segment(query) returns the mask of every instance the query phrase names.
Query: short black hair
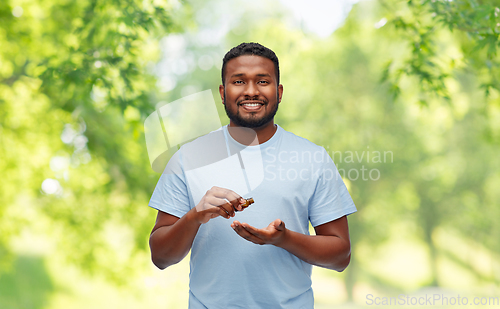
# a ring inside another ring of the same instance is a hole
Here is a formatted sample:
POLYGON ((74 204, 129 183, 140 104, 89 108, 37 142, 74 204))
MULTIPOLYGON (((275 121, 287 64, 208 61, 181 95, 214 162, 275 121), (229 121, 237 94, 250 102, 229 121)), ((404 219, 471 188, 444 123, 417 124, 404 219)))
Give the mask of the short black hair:
POLYGON ((277 81, 278 86, 280 81, 279 64, 278 59, 275 53, 270 49, 258 43, 251 42, 249 43, 242 43, 228 51, 225 55, 223 59, 222 70, 221 69, 222 84, 225 85, 225 71, 227 62, 231 60, 240 56, 247 55, 254 55, 264 57, 271 60, 274 63, 277 81))

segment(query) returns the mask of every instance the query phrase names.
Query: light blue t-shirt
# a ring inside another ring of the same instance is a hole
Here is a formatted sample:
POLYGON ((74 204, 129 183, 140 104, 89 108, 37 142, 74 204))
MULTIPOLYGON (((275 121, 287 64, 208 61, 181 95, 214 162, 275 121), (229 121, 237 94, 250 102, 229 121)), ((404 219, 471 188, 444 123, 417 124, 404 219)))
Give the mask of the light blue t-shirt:
POLYGON ((257 146, 246 146, 234 141, 226 126, 182 146, 170 160, 153 193, 149 205, 158 210, 180 217, 197 205, 207 190, 214 186, 230 189, 245 198, 253 197, 256 202, 229 220, 222 217, 216 217, 200 227, 191 247, 189 308, 313 308, 314 300, 311 285, 311 265, 285 250, 271 245, 258 245, 241 238, 229 225, 235 220, 247 223, 257 228, 264 228, 277 218, 284 220, 286 228, 307 235, 309 222, 315 227, 355 212, 356 208, 333 162, 324 149, 277 126, 277 132, 267 141, 257 146))

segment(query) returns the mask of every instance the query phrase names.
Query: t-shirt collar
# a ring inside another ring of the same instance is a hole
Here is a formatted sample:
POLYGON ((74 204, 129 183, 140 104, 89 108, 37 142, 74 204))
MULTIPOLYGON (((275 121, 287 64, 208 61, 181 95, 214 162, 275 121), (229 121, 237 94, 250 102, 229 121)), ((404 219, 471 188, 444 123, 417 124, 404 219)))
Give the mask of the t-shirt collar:
POLYGON ((276 131, 270 139, 263 143, 258 145, 250 146, 242 144, 237 141, 229 134, 228 129, 228 125, 223 126, 224 135, 225 135, 228 142, 240 147, 247 148, 253 148, 263 149, 268 147, 276 142, 280 137, 282 133, 283 129, 277 124, 275 124, 277 127, 276 131))

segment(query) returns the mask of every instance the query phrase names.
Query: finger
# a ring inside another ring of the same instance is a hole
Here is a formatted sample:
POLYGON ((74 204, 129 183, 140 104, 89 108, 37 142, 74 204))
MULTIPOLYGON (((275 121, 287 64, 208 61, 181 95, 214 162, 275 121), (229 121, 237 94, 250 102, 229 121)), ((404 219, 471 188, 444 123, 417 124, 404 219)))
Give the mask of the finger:
POLYGON ((239 211, 243 210, 242 204, 246 203, 245 202, 245 200, 241 197, 233 200, 230 200, 230 202, 232 206, 235 210, 235 211, 239 211))
POLYGON ((256 237, 261 238, 264 236, 261 230, 258 229, 246 223, 242 223, 241 226, 248 232, 256 237))
POLYGON ((228 211, 227 211, 221 206, 219 206, 215 208, 217 212, 218 213, 223 217, 227 219, 229 219, 231 216, 228 211))
POLYGON ((209 195, 203 197, 202 201, 195 207, 197 211, 204 211, 212 209, 214 209, 210 212, 217 212, 218 214, 217 206, 227 203, 224 199, 220 199, 209 195))
POLYGON ((225 210, 228 214, 229 215, 232 217, 234 217, 235 213, 235 209, 234 209, 232 204, 227 202, 225 204, 218 206, 225 210))
POLYGON ((274 224, 275 229, 281 231, 285 230, 285 224, 282 220, 278 219, 277 219, 273 222, 274 224))
POLYGON ((207 193, 209 193, 214 196, 218 198, 225 199, 232 202, 233 201, 239 202, 241 198, 242 197, 233 191, 225 188, 216 187, 212 187, 207 193))
POLYGON ((207 196, 206 198, 206 202, 212 206, 221 206, 227 203, 227 199, 226 201, 225 199, 213 196, 207 196))
POLYGON ((231 226, 239 236, 240 236, 248 241, 252 242, 256 244, 262 245, 264 244, 263 240, 252 234, 242 226, 239 222, 235 221, 231 225, 231 226))
POLYGON ((247 240, 256 244, 262 245, 266 243, 262 239, 255 235, 251 233, 246 229, 244 228, 242 224, 237 221, 234 221, 236 222, 232 224, 233 228, 237 233, 239 235, 243 238, 247 240))
POLYGON ((214 186, 207 192, 209 194, 219 198, 225 198, 233 192, 234 193, 233 191, 225 188, 222 188, 214 186))

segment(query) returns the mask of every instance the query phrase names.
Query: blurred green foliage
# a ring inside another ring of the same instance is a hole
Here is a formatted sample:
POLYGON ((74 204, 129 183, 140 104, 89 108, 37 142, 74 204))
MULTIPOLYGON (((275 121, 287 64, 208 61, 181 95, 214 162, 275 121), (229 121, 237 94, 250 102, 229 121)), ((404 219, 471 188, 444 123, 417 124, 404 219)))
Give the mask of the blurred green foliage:
POLYGON ((2 157, 0 169, 3 176, 0 197, 0 224, 2 231, 0 238, 0 249, 5 257, 10 252, 8 241, 28 226, 34 224, 33 231, 46 230, 59 242, 57 253, 78 264, 84 269, 121 282, 125 270, 130 273, 135 269, 132 263, 135 252, 146 250, 147 231, 150 227, 149 213, 143 205, 154 185, 156 176, 149 169, 147 155, 143 152, 142 120, 154 107, 148 97, 155 79, 147 70, 159 57, 158 38, 180 29, 170 15, 174 8, 168 3, 145 1, 55 1, 3 1, 0 5, 0 86, 2 157), (41 185, 45 179, 56 179, 62 188, 55 194, 43 194, 41 185), (120 232, 122 240, 106 240, 114 229, 120 232), (123 248, 110 249, 109 242, 123 244, 123 248), (77 254, 68 248, 77 249, 77 254))
POLYGON ((7 273, 3 273, 0 282, 0 303, 3 308, 17 308, 21 309, 36 308, 43 308, 47 305, 49 296, 54 289, 53 283, 41 257, 27 256, 21 256, 16 259, 11 270, 7 273))
MULTIPOLYGON (((500 217, 500 163, 498 159, 500 139, 499 10, 497 1, 402 1, 396 0, 364 1, 356 4, 341 28, 328 38, 320 38, 286 19, 291 14, 276 1, 266 7, 246 6, 242 15, 228 23, 228 32, 218 39, 210 27, 226 19, 225 1, 192 1, 188 3, 155 1, 120 1, 10 0, 0 2, 0 175, 0 308, 50 307, 49 295, 66 289, 50 278, 63 276, 43 262, 45 257, 62 265, 71 265, 95 278, 104 278, 112 286, 131 285, 149 265, 147 238, 156 214, 145 206, 159 176, 152 171, 146 151, 142 123, 160 101, 169 102, 196 91, 212 89, 217 98, 222 55, 230 48, 244 41, 257 41, 273 49, 279 57, 284 94, 276 121, 286 129, 325 147, 336 163, 360 211, 349 218, 354 260, 344 274, 326 274, 344 281, 348 299, 354 299, 361 283, 382 291, 409 292, 425 286, 464 288, 499 287, 500 229, 495 221, 500 217), (159 67, 173 68, 172 60, 185 65, 185 69, 166 74, 159 67)), ((221 104, 217 105, 222 123, 228 123, 221 104)))
MULTIPOLYGON (((401 64, 394 64, 391 59, 387 64, 383 78, 392 82, 392 91, 397 95, 399 91, 398 85, 402 75, 417 76, 422 93, 434 95, 450 101, 449 90, 445 83, 445 79, 456 69, 466 69, 469 73, 480 76, 480 85, 488 96, 491 89, 500 90, 499 72, 500 58, 497 52, 500 42, 500 4, 497 0, 485 1, 470 0, 464 1, 437 1, 433 0, 411 1, 391 1, 381 0, 386 20, 389 24, 395 27, 404 38, 409 48, 408 55, 401 64), (447 52, 442 48, 447 46, 439 43, 442 32, 455 34, 455 43, 459 52, 447 52)), ((427 100, 421 98, 420 103, 427 104, 427 100)))

